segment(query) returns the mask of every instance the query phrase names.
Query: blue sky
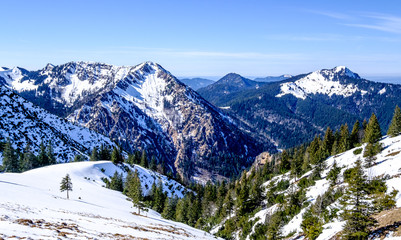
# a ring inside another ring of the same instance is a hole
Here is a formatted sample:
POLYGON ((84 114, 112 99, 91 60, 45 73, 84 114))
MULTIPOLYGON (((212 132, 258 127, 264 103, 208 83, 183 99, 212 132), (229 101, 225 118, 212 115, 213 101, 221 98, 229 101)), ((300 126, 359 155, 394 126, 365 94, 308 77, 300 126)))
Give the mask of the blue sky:
POLYGON ((44 67, 46 63, 60 64, 70 61, 97 61, 119 65, 135 65, 148 60, 159 63, 176 76, 222 76, 230 72, 235 72, 245 76, 259 76, 306 73, 318 69, 344 65, 363 76, 401 76, 401 1, 388 0, 376 1, 342 1, 260 1, 255 0, 239 1, 210 0, 162 1, 74 1, 20 1, 1 1, 0 66, 20 66, 32 70, 44 67))

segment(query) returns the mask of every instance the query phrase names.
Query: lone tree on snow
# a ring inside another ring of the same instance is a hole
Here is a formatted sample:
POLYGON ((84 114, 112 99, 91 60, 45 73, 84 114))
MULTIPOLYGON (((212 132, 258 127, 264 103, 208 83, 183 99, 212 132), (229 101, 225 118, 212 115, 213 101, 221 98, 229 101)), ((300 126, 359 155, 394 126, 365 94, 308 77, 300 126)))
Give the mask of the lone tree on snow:
POLYGON ((67 199, 69 199, 69 191, 72 191, 72 184, 71 179, 68 173, 62 180, 61 182, 60 189, 61 192, 66 191, 67 191, 67 199))

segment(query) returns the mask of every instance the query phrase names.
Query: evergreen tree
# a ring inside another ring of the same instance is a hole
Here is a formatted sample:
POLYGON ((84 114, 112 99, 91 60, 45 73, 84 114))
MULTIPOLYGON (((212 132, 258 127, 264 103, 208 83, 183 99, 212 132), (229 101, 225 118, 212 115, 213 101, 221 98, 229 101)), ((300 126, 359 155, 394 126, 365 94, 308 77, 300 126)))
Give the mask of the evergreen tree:
POLYGON ((90 158, 90 161, 99 161, 99 153, 96 146, 95 146, 92 151, 90 158))
POLYGON ((188 197, 186 196, 183 198, 178 200, 177 206, 176 209, 176 215, 175 217, 176 221, 182 222, 183 223, 187 223, 187 213, 189 205, 188 201, 188 197))
POLYGON ((107 161, 111 160, 111 151, 109 146, 107 145, 102 144, 99 151, 99 157, 100 159, 98 160, 107 160, 107 161))
POLYGON ((118 174, 118 173, 116 170, 114 174, 111 178, 110 183, 108 187, 109 188, 113 190, 120 191, 122 192, 124 190, 123 187, 123 178, 122 174, 118 174))
POLYGON ((56 160, 55 153, 54 155, 53 147, 51 142, 50 140, 46 148, 46 153, 47 163, 48 165, 52 165, 57 163, 56 160))
POLYGON ((142 205, 141 202, 143 197, 141 184, 137 169, 133 175, 131 171, 129 171, 127 176, 126 179, 126 185, 124 191, 125 194, 132 200, 133 204, 138 210, 138 214, 140 215, 140 210, 142 209, 142 205))
POLYGON ((303 220, 301 224, 301 227, 303 231, 308 239, 313 240, 315 239, 320 235, 323 230, 323 222, 319 217, 319 213, 316 213, 312 207, 311 206, 303 215, 303 220))
POLYGON ((142 167, 147 168, 148 168, 148 162, 147 155, 145 150, 143 150, 142 153, 140 164, 142 167))
POLYGON ((375 114, 373 113, 371 117, 365 130, 364 142, 368 143, 372 143, 372 144, 376 142, 382 137, 381 132, 380 126, 375 114))
POLYGON ((335 139, 334 138, 333 131, 329 128, 331 127, 327 127, 323 141, 322 146, 322 150, 323 157, 324 159, 330 156, 332 151, 332 149, 334 142, 335 139))
POLYGON ((153 197, 154 197, 153 209, 158 212, 162 212, 164 208, 164 204, 165 202, 166 196, 164 193, 163 188, 162 181, 160 181, 157 183, 157 187, 155 193, 153 197))
POLYGON ((397 106, 395 108, 392 120, 388 129, 388 130, 387 134, 392 137, 398 136, 400 134, 401 130, 401 111, 397 104, 397 106))
POLYGON ((152 156, 151 160, 150 167, 151 170, 156 171, 157 169, 157 165, 155 156, 152 156))
POLYGON ((350 143, 351 147, 355 147, 360 141, 360 124, 358 119, 353 126, 353 128, 351 132, 350 139, 350 143))
POLYGON ((12 146, 11 140, 8 138, 7 137, 7 141, 5 145, 4 144, 3 155, 3 166, 6 172, 19 172, 19 166, 18 155, 17 155, 15 150, 12 146))
POLYGON ((345 125, 341 125, 340 130, 340 139, 338 148, 339 152, 344 152, 350 149, 350 139, 348 126, 346 123, 345 125))
POLYGON ((337 164, 335 160, 333 164, 333 165, 330 171, 328 172, 327 179, 331 181, 331 184, 332 186, 336 184, 337 182, 338 177, 341 171, 341 167, 337 167, 339 166, 337 164))
POLYGON ((72 187, 73 186, 69 174, 65 174, 67 175, 63 178, 62 179, 60 187, 60 191, 62 192, 67 191, 67 199, 69 199, 69 191, 72 191, 73 190, 72 187))
POLYGON ((167 198, 166 201, 165 206, 161 215, 164 218, 172 220, 175 220, 176 209, 178 201, 178 197, 176 196, 172 198, 167 198))
POLYGON ((40 145, 40 151, 39 149, 38 159, 39 167, 43 166, 47 166, 49 162, 48 159, 46 152, 46 148, 43 142, 43 140, 40 145))
POLYGON ((31 148, 29 143, 28 143, 25 148, 23 154, 22 160, 20 162, 20 170, 23 172, 38 167, 38 164, 36 156, 31 152, 31 148))
POLYGON ((286 150, 284 150, 281 155, 280 170, 282 173, 286 172, 286 171, 291 169, 291 163, 289 157, 289 156, 286 150))
POLYGON ((76 154, 78 155, 75 155, 73 162, 81 162, 86 160, 86 157, 80 154, 76 154))
POLYGON ((343 239, 366 239, 369 234, 370 228, 375 225, 375 220, 371 217, 372 211, 371 212, 372 206, 371 199, 368 197, 367 178, 362 168, 360 160, 357 160, 356 165, 350 172, 348 179, 347 177, 348 188, 343 197, 341 202, 344 207, 344 212, 343 217, 346 222, 343 231, 343 239))
POLYGON ((122 154, 119 148, 115 147, 113 147, 113 151, 111 155, 111 160, 114 164, 118 164, 123 163, 123 159, 122 154))

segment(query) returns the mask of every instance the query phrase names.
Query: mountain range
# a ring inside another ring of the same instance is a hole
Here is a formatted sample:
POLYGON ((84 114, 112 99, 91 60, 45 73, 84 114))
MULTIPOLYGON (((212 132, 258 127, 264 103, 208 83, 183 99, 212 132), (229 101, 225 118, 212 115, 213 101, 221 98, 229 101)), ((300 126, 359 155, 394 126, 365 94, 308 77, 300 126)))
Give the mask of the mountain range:
POLYGON ((180 79, 180 81, 190 87, 195 90, 202 88, 214 83, 215 81, 203 78, 182 78, 184 79, 180 79))
MULTIPOLYGON (((233 81, 227 84, 227 79, 244 79, 242 76, 230 74, 213 84, 198 90, 201 95, 213 104, 222 109, 229 115, 238 120, 237 124, 244 127, 253 129, 252 133, 254 137, 260 139, 264 138, 276 143, 279 148, 286 148, 295 146, 311 140, 317 134, 322 134, 328 126, 333 129, 339 129, 340 125, 346 123, 351 127, 357 119, 361 121, 369 118, 373 112, 380 117, 379 121, 383 129, 387 129, 395 106, 401 104, 401 85, 374 82, 364 79, 344 66, 331 69, 325 69, 305 74, 298 75, 282 81, 248 86, 244 84, 237 89, 225 91, 230 89, 233 81)), ((244 83, 251 81, 245 79, 244 83)))
POLYGON ((151 62, 147 62, 131 67, 120 67, 99 63, 72 62, 56 66, 49 64, 43 69, 36 71, 30 71, 20 68, 8 69, 4 67, 0 73, 0 82, 21 96, 55 115, 62 117, 79 126, 87 128, 110 138, 124 149, 129 152, 146 150, 149 156, 155 156, 159 162, 163 162, 172 173, 178 172, 185 179, 203 181, 233 176, 252 164, 254 157, 263 150, 275 151, 275 147, 269 142, 256 141, 247 132, 240 129, 231 118, 205 100, 196 92, 182 83, 159 65, 151 62))

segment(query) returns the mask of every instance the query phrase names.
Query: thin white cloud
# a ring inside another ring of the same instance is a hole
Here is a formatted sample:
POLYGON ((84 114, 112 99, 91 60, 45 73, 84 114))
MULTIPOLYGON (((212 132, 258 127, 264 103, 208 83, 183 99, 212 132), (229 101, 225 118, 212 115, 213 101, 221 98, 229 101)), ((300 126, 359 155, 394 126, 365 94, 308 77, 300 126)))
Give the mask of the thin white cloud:
POLYGON ((401 18, 396 16, 379 14, 368 14, 370 15, 365 15, 365 19, 368 20, 373 21, 369 23, 356 23, 344 24, 348 26, 371 29, 392 33, 401 34, 401 18))
POLYGON ((361 13, 347 14, 334 12, 318 11, 308 11, 315 14, 321 15, 340 20, 344 21, 342 25, 353 27, 369 29, 399 34, 401 34, 401 17, 386 14, 378 13, 361 13))
POLYGON ((307 10, 307 12, 313 13, 319 15, 321 15, 336 19, 343 20, 349 20, 353 18, 353 16, 351 15, 341 13, 326 11, 325 11, 307 10))

